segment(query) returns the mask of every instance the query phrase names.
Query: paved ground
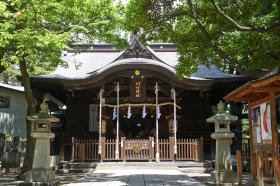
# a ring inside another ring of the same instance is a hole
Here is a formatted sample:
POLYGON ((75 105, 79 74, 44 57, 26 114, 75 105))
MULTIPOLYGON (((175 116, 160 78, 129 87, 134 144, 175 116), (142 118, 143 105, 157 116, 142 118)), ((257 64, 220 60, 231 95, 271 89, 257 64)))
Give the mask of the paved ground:
MULTIPOLYGON (((209 186, 213 186, 215 185, 210 178, 209 170, 205 172, 203 168, 195 167, 185 167, 184 162, 180 162, 179 164, 182 168, 178 168, 178 163, 167 163, 161 162, 160 164, 152 163, 144 163, 134 162, 132 163, 102 163, 98 164, 95 171, 91 173, 77 173, 57 174, 56 178, 60 180, 61 185, 78 186, 91 186, 89 185, 98 186, 112 186, 129 185, 133 186, 152 185, 158 186, 159 185, 186 185, 201 186, 205 185, 209 186)), ((6 186, 17 185, 20 181, 16 181, 17 173, 0 173, 0 185, 6 186)), ((243 185, 249 186, 253 185, 250 173, 244 173, 243 178, 243 185)))
POLYGON ((119 186, 123 185, 134 186, 153 186, 174 185, 199 186, 203 186, 203 184, 189 177, 183 173, 177 170, 171 170, 165 169, 167 170, 145 169, 130 169, 126 170, 120 169, 121 170, 113 169, 111 170, 97 170, 90 174, 88 174, 83 177, 76 180, 72 183, 65 185, 72 186, 88 186, 92 185, 101 186, 119 186))
MULTIPOLYGON (((61 185, 76 186, 120 186, 124 185, 133 186, 160 186, 167 185, 174 186, 178 185, 195 186, 201 186, 205 185, 196 180, 191 178, 183 173, 177 170, 167 170, 145 169, 129 169, 127 170, 123 169, 117 170, 119 169, 105 169, 103 170, 97 170, 92 173, 87 173, 85 174, 81 173, 69 174, 57 175, 57 177, 60 181, 61 185)), ((17 174, 13 173, 5 173, 0 175, 0 185, 11 186, 16 185, 22 181, 16 181, 15 178, 17 174)))

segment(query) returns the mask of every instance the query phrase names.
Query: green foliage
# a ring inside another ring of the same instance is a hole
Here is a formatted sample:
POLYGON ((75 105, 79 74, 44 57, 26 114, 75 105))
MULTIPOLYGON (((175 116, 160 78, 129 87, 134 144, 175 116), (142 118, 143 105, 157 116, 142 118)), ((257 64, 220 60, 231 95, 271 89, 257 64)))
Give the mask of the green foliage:
POLYGON ((121 4, 117 4, 112 0, 99 0, 95 1, 89 0, 4 0, 0 2, 0 66, 7 67, 16 64, 25 59, 27 65, 27 69, 30 75, 36 75, 49 73, 53 71, 57 65, 67 65, 61 59, 61 51, 69 49, 72 43, 78 43, 92 44, 95 42, 106 42, 116 45, 120 48, 124 48, 127 44, 125 40, 120 37, 118 33, 122 18, 122 14, 123 8, 121 4))
POLYGON ((231 66, 251 71, 257 69, 267 69, 271 70, 280 64, 280 36, 279 32, 280 28, 279 19, 280 21, 279 5, 279 1, 267 0, 262 3, 257 0, 229 1, 227 0, 220 1, 216 0, 214 1, 222 11, 240 25, 254 30, 243 30, 235 26, 218 13, 213 4, 208 0, 185 0, 179 1, 167 0, 163 1, 153 0, 130 0, 127 6, 125 28, 135 34, 141 33, 141 39, 145 42, 153 40, 161 40, 173 43, 178 46, 178 52, 180 56, 176 70, 179 77, 188 76, 196 71, 198 65, 206 65, 215 64, 220 67, 224 67, 224 62, 231 66), (276 22, 278 26, 274 27, 270 30, 262 27, 267 26, 276 22), (202 27, 198 24, 199 21, 202 25, 202 27), (203 27, 205 28, 205 32, 203 31, 203 27))
MULTIPOLYGON (((27 115, 32 115, 36 112, 34 99, 30 84, 29 74, 36 75, 48 73, 54 70, 57 65, 66 65, 61 58, 61 54, 63 50, 67 50, 74 43, 82 43, 90 47, 93 43, 102 41, 117 46, 121 49, 127 46, 127 42, 119 36, 119 29, 122 21, 123 5, 114 2, 114 0, 2 0, 0 3, 0 72, 7 68, 19 67, 21 74, 25 90, 25 95, 28 106, 27 111, 27 115)), ((34 150, 34 141, 31 137, 31 128, 29 123, 27 126, 27 145, 24 163, 22 171, 25 172, 31 169, 33 160, 34 150)), ((17 74, 12 70, 12 75, 17 74)))
POLYGON ((18 75, 19 77, 20 73, 18 69, 15 69, 17 68, 13 65, 9 65, 11 66, 7 67, 5 71, 0 74, 0 82, 2 82, 6 84, 9 84, 14 86, 18 86, 19 84, 17 77, 18 75))

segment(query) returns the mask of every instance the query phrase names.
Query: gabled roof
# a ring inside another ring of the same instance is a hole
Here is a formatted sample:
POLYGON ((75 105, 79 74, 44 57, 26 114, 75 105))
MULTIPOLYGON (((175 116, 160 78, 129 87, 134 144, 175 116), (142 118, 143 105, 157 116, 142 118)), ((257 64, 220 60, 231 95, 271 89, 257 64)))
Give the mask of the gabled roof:
POLYGON ((223 98, 227 101, 245 101, 245 102, 258 100, 259 99, 264 98, 268 95, 269 91, 271 91, 280 92, 280 86, 279 88, 280 82, 280 67, 278 67, 273 70, 263 77, 256 80, 253 80, 249 82, 238 88, 223 98))
MULTIPOLYGON (((59 67, 52 73, 48 75, 43 75, 32 78, 35 79, 56 79, 72 81, 87 79, 98 76, 111 68, 118 68, 120 71, 124 66, 124 69, 133 68, 145 68, 149 69, 149 66, 157 66, 159 71, 165 71, 171 73, 179 80, 176 76, 175 67, 178 63, 178 59, 179 57, 176 51, 176 46, 169 44, 152 44, 145 46, 140 42, 138 37, 134 37, 131 41, 129 51, 125 51, 119 52, 111 46, 106 48, 106 45, 99 45, 99 50, 98 47, 93 47, 87 51, 76 54, 73 50, 65 52, 62 56, 62 59, 68 62, 68 68, 59 67)), ((206 66, 198 65, 198 71, 190 76, 182 80, 182 82, 187 81, 204 81, 208 83, 214 79, 232 80, 234 78, 243 76, 237 75, 222 73, 219 68, 212 64, 208 69, 206 66)))
POLYGON ((113 61, 115 61, 122 60, 120 59, 135 58, 143 58, 152 59, 157 61, 162 62, 153 52, 149 47, 145 47, 139 40, 139 37, 137 36, 133 36, 130 43, 129 47, 129 51, 126 51, 122 52, 120 56, 113 61))
POLYGON ((19 87, 6 84, 0 83, 0 88, 3 88, 11 90, 20 92, 24 92, 24 87, 19 87))

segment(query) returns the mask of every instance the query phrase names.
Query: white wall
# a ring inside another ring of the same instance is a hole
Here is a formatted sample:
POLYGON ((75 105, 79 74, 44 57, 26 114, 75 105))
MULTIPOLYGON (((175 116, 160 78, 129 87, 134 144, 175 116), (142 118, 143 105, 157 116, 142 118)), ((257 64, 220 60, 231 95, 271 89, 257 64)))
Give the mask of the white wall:
POLYGON ((9 96, 10 98, 10 104, 9 108, 0 108, 0 133, 10 134, 11 135, 15 136, 26 137, 26 117, 27 105, 24 95, 25 97, 24 92, 17 91, 8 89, 6 88, 0 87, 0 95, 3 96, 9 96))

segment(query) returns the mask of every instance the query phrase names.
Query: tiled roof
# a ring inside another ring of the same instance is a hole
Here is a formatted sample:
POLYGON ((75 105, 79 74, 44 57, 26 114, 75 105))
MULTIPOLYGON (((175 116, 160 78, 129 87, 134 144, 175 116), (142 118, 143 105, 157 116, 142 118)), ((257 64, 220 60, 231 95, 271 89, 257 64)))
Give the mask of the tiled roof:
POLYGON ((197 72, 193 74, 192 75, 192 76, 197 77, 202 77, 206 79, 211 79, 226 78, 241 77, 241 75, 237 75, 224 73, 216 66, 211 64, 209 68, 205 66, 201 65, 199 65, 198 68, 197 72))
MULTIPOLYGON (((109 48, 105 50, 94 50, 94 47, 89 51, 79 53, 75 54, 73 50, 64 53, 62 57, 68 64, 67 68, 62 67, 58 67, 52 74, 46 75, 37 76, 37 78, 64 79, 85 79, 92 76, 97 75, 102 72, 109 67, 119 66, 119 65, 127 63, 136 63, 150 65, 156 65, 160 67, 163 67, 175 74, 175 67, 178 63, 179 56, 175 50, 176 48, 173 44, 173 47, 169 44, 160 44, 148 46, 146 47, 139 43, 138 38, 134 38, 134 41, 130 42, 131 46, 140 47, 140 52, 138 57, 138 54, 133 55, 134 49, 130 48, 133 53, 121 52, 117 52, 115 49, 111 48, 111 53, 109 48), (169 50, 165 50, 166 47, 169 50)), ((189 79, 219 79, 223 78, 225 79, 229 78, 242 77, 239 75, 227 74, 220 71, 220 69, 214 65, 210 65, 209 69, 206 66, 198 65, 198 71, 190 76, 189 79)), ((105 45, 101 47, 106 49, 105 45)))

